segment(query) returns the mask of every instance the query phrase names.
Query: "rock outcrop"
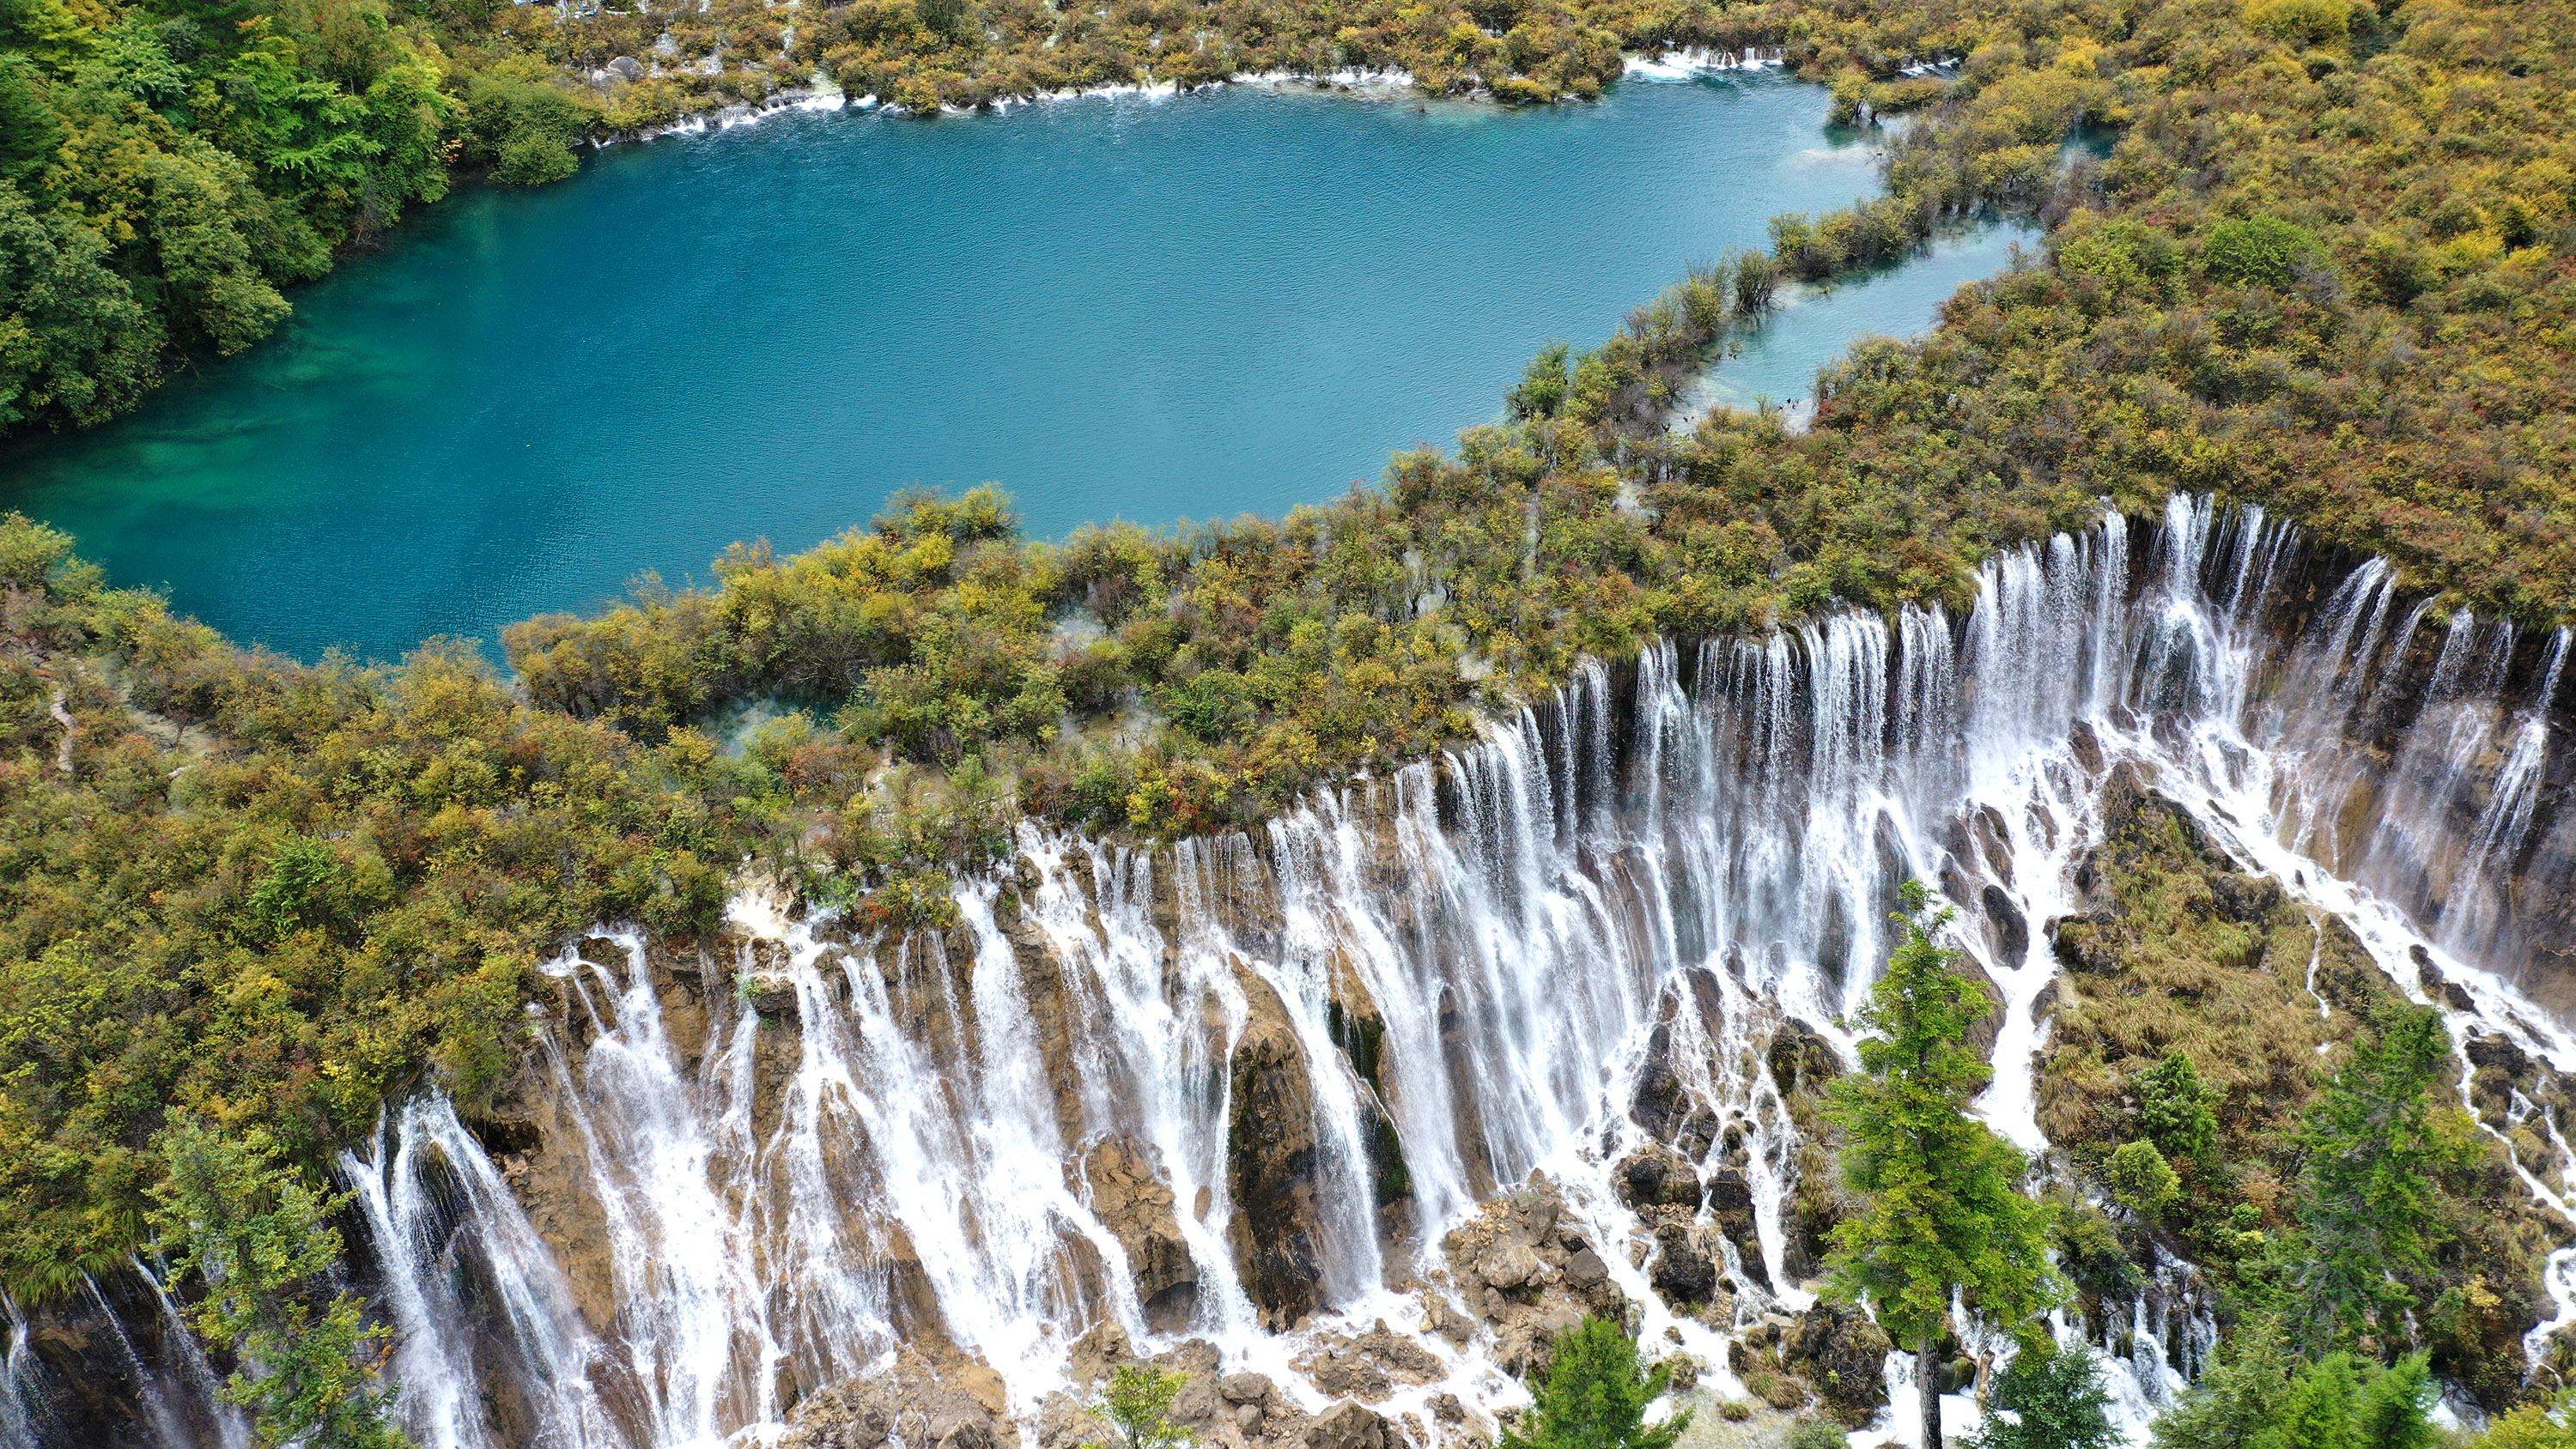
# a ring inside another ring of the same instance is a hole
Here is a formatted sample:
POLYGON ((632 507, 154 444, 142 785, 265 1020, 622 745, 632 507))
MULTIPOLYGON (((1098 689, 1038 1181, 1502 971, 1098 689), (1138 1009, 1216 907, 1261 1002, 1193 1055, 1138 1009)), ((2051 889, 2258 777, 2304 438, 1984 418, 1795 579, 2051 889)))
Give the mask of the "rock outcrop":
MULTIPOLYGON (((1561 1194, 1543 1175, 1533 1174, 1530 1182, 1487 1204, 1477 1217, 1446 1234, 1441 1244, 1456 1291, 1473 1317, 1490 1328, 1495 1360, 1507 1371, 1524 1377, 1545 1372, 1557 1336, 1579 1325, 1586 1315, 1622 1316, 1627 1303, 1609 1278, 1600 1250, 1565 1216, 1561 1194)), ((1456 1341, 1459 1325, 1435 1308, 1431 1327, 1456 1341)))
POLYGON ((1354 1336, 1325 1334, 1294 1365, 1325 1394, 1373 1403, 1383 1401, 1400 1386, 1434 1383, 1445 1375, 1444 1361, 1418 1342, 1393 1333, 1381 1319, 1370 1332, 1354 1336))
POLYGON ((989 1367, 964 1356, 909 1345, 900 1351, 892 1369, 842 1383, 799 1404, 780 1449, 877 1449, 890 1443, 934 1449, 1017 1449, 1022 1436, 1010 1417, 1003 1379, 989 1367))
POLYGON ((1779 1353, 1782 1364, 1805 1379, 1834 1418, 1851 1428, 1867 1425, 1890 1402, 1883 1361, 1895 1344, 1861 1309, 1845 1304, 1820 1304, 1808 1310, 1784 1335, 1779 1353))
POLYGON ((1187 1327, 1199 1296, 1198 1270, 1180 1229, 1175 1195, 1159 1173, 1151 1147, 1123 1137, 1097 1142, 1084 1157, 1084 1174, 1090 1206, 1124 1247, 1148 1324, 1160 1333, 1187 1327))
POLYGON ((1322 1271, 1315 1184, 1319 1147, 1307 1064, 1294 1024, 1274 990, 1259 975, 1238 972, 1250 1011, 1230 1061, 1229 1190, 1236 1208, 1228 1229, 1243 1286, 1261 1310, 1265 1325, 1277 1330, 1293 1326, 1315 1312, 1322 1271))

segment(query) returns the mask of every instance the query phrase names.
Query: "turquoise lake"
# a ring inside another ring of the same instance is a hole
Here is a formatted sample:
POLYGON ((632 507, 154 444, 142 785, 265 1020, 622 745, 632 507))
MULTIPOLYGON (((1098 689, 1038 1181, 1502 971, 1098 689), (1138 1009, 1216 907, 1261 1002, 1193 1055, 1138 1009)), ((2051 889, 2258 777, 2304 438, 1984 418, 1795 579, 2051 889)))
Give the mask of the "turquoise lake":
MULTIPOLYGON (((1241 86, 1175 97, 1084 98, 925 122, 858 111, 781 113, 752 126, 606 149, 572 182, 531 193, 466 189, 294 299, 298 315, 271 343, 173 382, 134 416, 82 435, 28 439, 0 453, 0 502, 70 529, 119 583, 167 585, 177 606, 238 637, 311 658, 333 644, 388 659, 433 633, 495 639, 502 623, 548 610, 597 608, 647 569, 680 584, 736 538, 797 550, 872 516, 899 487, 1002 482, 1041 537, 1114 516, 1149 523, 1283 510, 1379 476, 1390 453, 1496 416, 1501 395, 1548 338, 1593 345, 1694 261, 1763 242, 1773 213, 1835 207, 1876 189, 1874 136, 1826 130, 1823 89, 1752 73, 1616 87, 1601 103, 1530 110, 1241 86)), ((1992 228, 1945 242, 1924 260, 1791 306, 1707 386, 1729 400, 1804 397, 1817 367, 1861 331, 1915 332, 1960 282, 2001 268, 2008 237, 1992 228)))

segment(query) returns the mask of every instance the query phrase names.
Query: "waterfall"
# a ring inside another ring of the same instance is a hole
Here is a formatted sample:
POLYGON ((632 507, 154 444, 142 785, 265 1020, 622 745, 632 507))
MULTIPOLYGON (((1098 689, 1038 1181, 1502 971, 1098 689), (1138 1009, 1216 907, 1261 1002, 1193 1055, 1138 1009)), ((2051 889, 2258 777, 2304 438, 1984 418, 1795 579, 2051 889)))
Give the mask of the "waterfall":
POLYGON ((138 1259, 129 1259, 129 1266, 151 1293, 158 1312, 158 1325, 166 1355, 175 1355, 192 1400, 212 1422, 219 1449, 247 1449, 252 1437, 250 1424, 239 1408, 222 1397, 222 1381, 214 1370, 198 1338, 163 1285, 162 1276, 138 1259))
POLYGON ((0 1449, 39 1449, 43 1401, 37 1377, 37 1363, 30 1344, 31 1332, 29 1323, 13 1298, 0 1294, 0 1308, 5 1308, 10 1333, 5 1363, 5 1384, 0 1384, 0 1449))
MULTIPOLYGON (((519 1143, 493 1158, 437 1098, 408 1104, 344 1170, 381 1269, 407 1423, 427 1445, 696 1446, 774 1441, 802 1399, 934 1342, 990 1365, 1030 1428, 1084 1335, 1108 1324, 1150 1350, 1198 1337, 1314 1408, 1327 1402, 1290 1364, 1322 1335, 1384 1322, 1410 1334, 1451 1290, 1441 1238, 1501 1192, 1543 1172, 1656 1343, 1676 1343, 1728 1386, 1727 1342, 1770 1309, 1803 1310, 1813 1264, 1792 1228, 1801 1143, 1767 1046, 1793 1029, 1850 1058, 1847 1016, 1890 946, 1896 885, 1921 877, 1960 911, 1950 934, 2004 1001, 1984 1117, 2029 1152, 2046 1152, 2033 1079, 2056 962, 2046 927, 2078 909, 2077 865, 2101 839, 2100 784, 2117 765, 2140 768, 2236 862, 2348 925, 2403 992, 2449 1011, 2456 1039, 2494 1032, 2565 1071, 2576 1044, 2525 992, 2576 854, 2560 692, 2570 636, 2432 612, 2383 561, 2324 556, 2261 510, 2177 497, 2157 527, 2118 518, 1991 557, 1968 610, 1845 611, 1757 637, 1654 645, 1629 669, 1595 665, 1441 757, 1315 793, 1262 828, 1142 848, 1024 825, 1005 866, 957 887, 951 928, 871 935, 744 891, 716 943, 685 948, 606 928, 545 965, 557 995, 529 1016, 559 1182, 536 1214, 519 1143), (1651 1286, 1658 1240, 1621 1197, 1614 1164, 1654 1142, 1742 1192, 1752 1229, 1719 1241, 1733 1317, 1668 1306, 1651 1286), (572 1202, 595 1220, 596 1254, 568 1266, 545 1231, 572 1202), (1283 1198, 1242 1136, 1276 1127, 1299 1176, 1283 1198), (526 1420, 514 1441, 490 1427, 492 1399, 526 1420), (1645 1110, 1648 1084, 1680 1104, 1669 1121, 1645 1110)), ((2159 1254, 2132 1298, 2059 1330, 2103 1350, 2132 1430, 2188 1383, 2216 1339, 2209 1294, 2190 1265, 2159 1254)), ((1484 1339, 1420 1336, 1445 1378, 1399 1388, 1381 1410, 1423 1412, 1433 1391, 1496 1407, 1521 1394, 1484 1339)), ((2560 1323, 2576 1322, 2576 1249, 2549 1261, 2560 1323)), ((2531 1191, 2563 1216, 2572 1205, 2517 1159, 2531 1191)))
POLYGON ((483 1396, 496 1380, 524 1387, 531 1400, 523 1431, 511 1443, 534 1449, 603 1449, 623 1442, 591 1377, 604 1352, 580 1319, 563 1272, 488 1157, 442 1096, 409 1102, 391 1124, 380 1124, 369 1154, 343 1153, 338 1162, 382 1266, 383 1308, 395 1335, 390 1370, 400 1389, 403 1422, 424 1449, 504 1449, 487 1419, 483 1396), (460 1329, 490 1314, 477 1301, 493 1303, 505 1332, 487 1344, 460 1329))
POLYGON ((82 1275, 87 1294, 113 1340, 117 1365, 137 1388, 144 1427, 150 1431, 153 1449, 197 1449, 197 1435, 185 1400, 172 1394, 168 1378, 153 1371, 136 1347, 115 1310, 94 1278, 82 1275))

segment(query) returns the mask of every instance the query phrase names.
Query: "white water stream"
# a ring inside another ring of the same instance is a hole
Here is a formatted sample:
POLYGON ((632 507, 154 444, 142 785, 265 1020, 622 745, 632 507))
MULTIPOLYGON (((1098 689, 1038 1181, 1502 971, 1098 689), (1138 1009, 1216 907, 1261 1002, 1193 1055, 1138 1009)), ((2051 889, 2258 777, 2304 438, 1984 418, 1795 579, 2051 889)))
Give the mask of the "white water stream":
MULTIPOLYGON (((1262 830, 1141 851, 1024 827, 1011 866, 958 891, 958 932, 858 942, 745 893, 716 958, 675 964, 621 933, 551 963, 570 1007, 530 1018, 608 1253, 580 1294, 497 1168, 441 1102, 406 1107, 372 1152, 345 1159, 383 1273, 409 1424, 433 1448, 743 1445, 776 1437, 796 1395, 888 1364, 899 1345, 938 1335, 993 1365, 1030 1422, 1088 1326, 1114 1321, 1142 1346, 1202 1337, 1320 1407, 1287 1360, 1321 1328, 1418 1325, 1441 1233, 1535 1170, 1557 1183, 1656 1344, 1672 1329, 1727 1389, 1725 1338, 1772 1308, 1802 1309, 1785 1215, 1798 1171, 1797 1133, 1762 1057, 1776 1027, 1797 1020, 1849 1055, 1842 1014, 1889 948, 1895 885, 1921 876, 1961 908, 1955 933, 2007 1002, 1983 1112, 2002 1134, 2044 1153, 2031 1063, 2047 1032, 2033 1008, 2059 971, 2044 925, 2081 908, 2075 868, 2099 837, 2097 793, 2109 767, 2133 761, 2237 860, 2348 923, 2396 983, 2420 1000, 2418 950, 2467 995, 2453 1034, 2501 1033, 2560 1071, 2576 1067, 2576 1043, 2517 988, 2576 845, 2552 708, 2570 644, 2410 603, 2383 563, 2336 568, 2258 512, 2177 498, 2159 529, 2103 524, 1992 559, 1964 620, 1934 608, 1838 616, 1760 639, 1649 650, 1627 681, 1600 667, 1443 758, 1316 796, 1262 830), (1623 1248, 1650 1240, 1613 1188, 1611 1165, 1648 1139, 1628 1106, 1651 1065, 1719 1123, 1701 1170, 1739 1169, 1753 1199, 1760 1263, 1726 1247, 1737 1321, 1713 1327, 1667 1309, 1623 1248), (1310 1225, 1265 1262, 1305 1263, 1318 1315, 1299 1331, 1266 1330, 1229 1171, 1238 1051, 1270 1024, 1292 1039, 1314 1110, 1310 1225), (1180 1247, 1136 1263, 1099 1186, 1123 1162, 1168 1188, 1180 1247), (507 1400, 521 1438, 496 1433, 484 1398, 507 1400)), ((2134 1300, 2062 1328, 2105 1351, 2132 1432, 2188 1381, 2215 1332, 2190 1265, 2159 1257, 2134 1300)), ((1519 1396, 1481 1339, 1462 1351, 1423 1333, 1451 1376, 1379 1407, 1419 1410, 1437 1387, 1492 1407, 1519 1396)), ((2576 1252, 2549 1260, 2559 1322, 2576 1321, 2576 1252)), ((2576 1207, 2543 1181, 2559 1163, 2522 1166, 2533 1193, 2562 1215, 2576 1207)), ((1891 1389, 1910 1407, 1910 1361, 1890 1359, 1891 1389)))

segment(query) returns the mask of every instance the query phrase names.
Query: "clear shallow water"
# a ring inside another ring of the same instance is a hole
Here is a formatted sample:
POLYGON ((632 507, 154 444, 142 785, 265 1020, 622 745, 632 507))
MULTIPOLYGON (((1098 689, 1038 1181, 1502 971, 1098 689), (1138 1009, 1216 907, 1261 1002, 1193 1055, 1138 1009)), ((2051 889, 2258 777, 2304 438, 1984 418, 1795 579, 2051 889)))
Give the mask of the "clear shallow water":
POLYGON ((1785 286, 1763 324, 1737 339, 1733 351, 1684 393, 1674 421, 1685 428, 1713 404, 1748 410, 1766 403, 1782 406, 1800 418, 1813 415, 1815 376, 1860 338, 1873 335, 1912 336, 1928 329, 1941 303, 1966 283, 2000 274, 2012 265, 2014 246, 2035 246, 2041 232, 2019 221, 1991 219, 1944 230, 1918 257, 1823 287, 1785 286))
MULTIPOLYGON (((571 183, 533 193, 470 190, 297 297, 298 317, 269 345, 172 384, 134 417, 86 435, 32 440, 0 453, 0 501, 72 530, 120 583, 168 584, 178 605, 233 635, 309 657, 336 643, 385 658, 436 632, 493 638, 502 623, 549 609, 596 607, 647 568, 680 582, 739 537, 797 550, 871 515, 901 486, 1002 481, 1042 536, 1113 516, 1148 522, 1281 510, 1377 476, 1390 452, 1491 416, 1534 350, 1552 336, 1590 346, 1695 260, 1762 243, 1771 214, 1837 206, 1876 188, 1870 137, 1826 134, 1823 90, 1760 72, 1678 83, 1625 83, 1599 104, 1527 111, 1237 88, 1172 98, 1094 98, 925 123, 855 112, 778 115, 755 127, 609 149, 571 183)), ((1815 362, 1763 344, 1725 370, 1729 391, 1803 396, 1815 362)), ((1919 328, 1955 280, 1890 296, 1856 331, 1919 328)))

